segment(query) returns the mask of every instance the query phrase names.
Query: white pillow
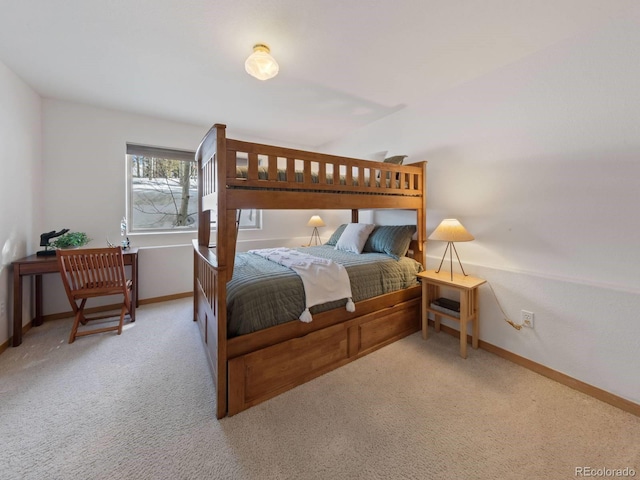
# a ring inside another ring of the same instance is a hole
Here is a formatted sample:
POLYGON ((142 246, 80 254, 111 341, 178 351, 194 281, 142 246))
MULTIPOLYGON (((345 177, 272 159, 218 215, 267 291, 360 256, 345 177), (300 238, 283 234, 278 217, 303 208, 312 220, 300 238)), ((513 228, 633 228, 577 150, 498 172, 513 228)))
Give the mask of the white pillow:
POLYGON ((335 247, 336 250, 340 250, 352 252, 357 254, 361 253, 368 238, 375 226, 374 224, 351 223, 346 226, 335 247))

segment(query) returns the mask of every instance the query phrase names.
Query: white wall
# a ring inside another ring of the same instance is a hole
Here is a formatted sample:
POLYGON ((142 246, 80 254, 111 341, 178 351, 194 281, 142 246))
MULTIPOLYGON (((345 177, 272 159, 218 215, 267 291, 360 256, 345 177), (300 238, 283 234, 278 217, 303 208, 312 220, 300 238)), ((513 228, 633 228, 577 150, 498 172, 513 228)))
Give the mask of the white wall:
MULTIPOLYGON (((482 287, 480 339, 640 404, 638 340, 640 336, 640 216, 637 211, 640 201, 640 94, 640 63, 636 60, 640 45, 640 15, 636 14, 606 27, 565 42, 484 77, 381 120, 326 148, 334 152, 358 157, 377 151, 409 155, 408 161, 428 160, 428 234, 446 217, 457 217, 477 239, 457 246, 467 272, 488 279, 508 316, 519 323, 521 308, 535 312, 535 329, 517 331, 505 323, 489 286, 482 287)), ((429 267, 437 267, 445 246, 441 243, 428 243, 429 267)))
MULTIPOLYGON (((38 227, 40 232, 67 228, 86 232, 93 240, 89 246, 104 246, 108 237, 112 242, 120 240, 120 220, 125 213, 125 154, 127 142, 180 149, 195 150, 210 126, 187 125, 144 116, 58 100, 45 99, 43 103, 43 154, 46 179, 44 193, 46 200, 43 206, 43 220, 38 227)), ((197 234, 129 235, 131 244, 140 248, 139 259, 140 299, 148 299, 192 291, 192 240, 197 234)), ((283 211, 263 211, 263 229, 240 231, 238 250, 285 245, 297 246, 309 241, 312 230, 305 225, 312 214, 321 213, 327 225, 320 233, 326 239, 336 226, 350 219, 349 212, 324 212, 300 210, 283 211)), ((70 311, 59 277, 48 275, 43 277, 44 293, 44 314, 50 314, 70 311)), ((38 243, 34 237, 32 247, 37 248, 38 243)), ((260 141, 257 137, 243 140, 260 141)), ((233 131, 229 130, 228 135, 233 137, 233 131)))
MULTIPOLYGON (((196 149, 207 128, 183 124, 58 100, 44 99, 43 104, 43 158, 45 178, 43 214, 40 231, 58 230, 68 228, 73 231, 85 231, 93 240, 88 246, 106 246, 107 237, 113 242, 120 242, 119 221, 125 213, 126 172, 125 159, 127 142, 181 149, 196 149)), ((142 248, 139 254, 140 299, 190 291, 192 262, 189 256, 191 234, 129 236, 132 245, 142 248), (184 269, 176 268, 177 259, 188 260, 184 269)), ((47 274, 43 277, 44 295, 44 314, 70 311, 59 277, 47 274)))
MULTIPOLYGON (((13 333, 12 323, 8 320, 13 317, 13 303, 9 286, 12 280, 10 263, 33 252, 34 224, 38 217, 38 211, 41 201, 41 102, 39 96, 0 61, 0 243, 1 247, 0 280, 0 337, 0 345, 6 342, 13 333)), ((30 289, 25 281, 24 319, 28 323, 30 289)))

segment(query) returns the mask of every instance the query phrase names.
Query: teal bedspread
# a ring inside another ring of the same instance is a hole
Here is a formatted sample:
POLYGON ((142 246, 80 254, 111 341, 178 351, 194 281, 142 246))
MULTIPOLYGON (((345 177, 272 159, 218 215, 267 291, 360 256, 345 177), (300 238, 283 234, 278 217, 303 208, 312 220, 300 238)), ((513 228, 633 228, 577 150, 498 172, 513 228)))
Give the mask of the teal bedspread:
MULTIPOLYGON (((227 302, 228 336, 233 337, 249 333, 290 321, 296 321, 305 307, 303 284, 299 276, 288 268, 251 253, 238 253, 236 257, 233 277, 227 285, 227 302)), ((335 250, 333 246, 318 246, 299 249, 311 255, 331 259, 345 266, 350 279, 354 303, 360 301, 387 293, 417 285, 416 274, 423 270, 422 265, 414 260, 407 257, 397 260, 385 254, 373 253, 357 254, 335 250)), ((346 299, 315 306, 310 309, 312 314, 340 307, 344 308, 346 299)))

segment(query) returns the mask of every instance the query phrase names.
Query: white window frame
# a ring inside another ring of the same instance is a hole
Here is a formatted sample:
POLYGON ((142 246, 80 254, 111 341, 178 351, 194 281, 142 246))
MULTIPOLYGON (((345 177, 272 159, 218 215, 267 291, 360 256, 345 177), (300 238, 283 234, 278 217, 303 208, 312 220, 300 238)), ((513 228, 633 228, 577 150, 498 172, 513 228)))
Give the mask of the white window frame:
POLYGON ((135 156, 141 156, 151 158, 186 161, 195 163, 195 152, 182 150, 129 143, 126 144, 126 173, 127 191, 126 206, 127 234, 168 233, 190 233, 197 232, 198 226, 197 203, 197 178, 192 183, 190 198, 189 203, 191 206, 195 200, 195 212, 192 205, 190 215, 195 220, 191 224, 184 226, 163 227, 141 226, 135 221, 136 217, 134 210, 136 207, 134 200, 134 179, 139 177, 133 177, 133 162, 135 156))

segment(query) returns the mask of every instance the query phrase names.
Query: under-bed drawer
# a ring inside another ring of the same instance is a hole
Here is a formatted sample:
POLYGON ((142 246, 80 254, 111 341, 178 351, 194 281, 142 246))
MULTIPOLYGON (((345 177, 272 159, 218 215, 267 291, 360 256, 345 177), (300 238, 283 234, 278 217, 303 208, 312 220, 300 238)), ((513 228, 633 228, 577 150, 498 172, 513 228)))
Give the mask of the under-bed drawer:
POLYGON ((357 351, 358 355, 369 353, 369 350, 378 348, 419 330, 420 326, 420 300, 405 302, 400 308, 397 307, 388 313, 383 311, 372 314, 358 325, 358 346, 357 351))
POLYGON ((374 350, 419 330, 420 326, 420 299, 416 298, 411 300, 358 317, 339 324, 327 327, 309 334, 230 359, 228 363, 228 414, 232 415, 239 412, 363 356, 374 350))
POLYGON ((344 324, 340 324, 251 353, 229 360, 229 414, 233 414, 292 388, 348 362, 347 329, 344 324))

